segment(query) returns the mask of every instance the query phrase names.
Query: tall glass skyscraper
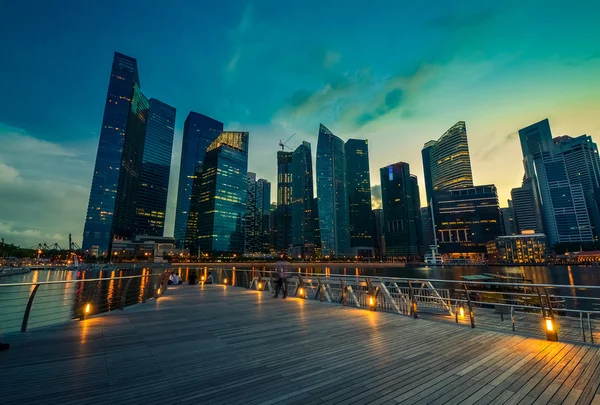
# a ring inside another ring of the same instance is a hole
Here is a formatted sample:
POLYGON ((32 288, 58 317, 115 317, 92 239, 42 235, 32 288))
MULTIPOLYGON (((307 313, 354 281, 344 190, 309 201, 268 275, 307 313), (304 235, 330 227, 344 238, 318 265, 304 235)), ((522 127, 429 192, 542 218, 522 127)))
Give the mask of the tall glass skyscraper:
POLYGON ((345 144, 346 167, 347 177, 347 185, 349 214, 350 246, 355 249, 363 255, 372 256, 374 244, 373 237, 373 230, 371 214, 371 196, 368 142, 367 140, 350 139, 345 144))
POLYGON ((247 192, 248 144, 249 132, 222 132, 208 147, 203 161, 198 202, 198 210, 200 218, 198 229, 198 238, 199 254, 244 253, 244 234, 242 222, 246 212, 247 192))
POLYGON ((466 125, 464 121, 459 121, 449 129, 436 141, 430 141, 425 144, 422 153, 425 177, 426 191, 428 202, 434 197, 434 192, 444 190, 448 190, 457 188, 473 187, 473 181, 466 129, 466 125))
POLYGON ((292 219, 291 204, 292 182, 291 166, 292 160, 292 152, 277 151, 277 164, 278 168, 277 175, 277 208, 275 212, 275 226, 277 230, 275 247, 278 252, 286 254, 292 243, 292 219))
POLYGON ((181 155, 177 201, 174 236, 179 247, 186 247, 196 243, 198 218, 196 212, 196 217, 190 220, 190 207, 194 182, 202 168, 201 166, 207 149, 223 130, 223 123, 198 113, 190 112, 184 123, 183 139, 181 155))
POLYGON ((292 221, 292 245, 291 256, 295 258, 310 259, 315 257, 315 249, 316 245, 315 232, 315 225, 313 209, 314 202, 312 158, 311 145, 309 142, 304 142, 293 152, 291 168, 292 180, 292 197, 291 201, 292 221))
POLYGON ((387 257, 392 257, 405 260, 419 256, 419 237, 421 233, 420 212, 420 203, 414 200, 418 198, 418 187, 415 188, 416 179, 411 176, 409 163, 399 162, 380 169, 384 227, 383 231, 385 239, 385 253, 387 257), (419 212, 414 211, 418 207, 419 212))
POLYGON ((334 257, 348 254, 350 246, 349 220, 346 169, 346 160, 344 146, 344 142, 321 123, 319 130, 316 160, 318 209, 319 213, 322 255, 334 257))
POLYGON ((163 236, 168 193, 176 109, 156 99, 151 98, 147 119, 141 166, 139 173, 139 183, 135 200, 135 235, 163 236))
POLYGON ((520 234, 524 231, 533 231, 536 233, 543 233, 544 230, 541 217, 541 212, 537 210, 536 203, 534 199, 533 184, 533 179, 526 179, 523 183, 521 187, 511 189, 511 198, 515 223, 515 233, 520 234))
POLYGON ((247 180, 247 192, 246 213, 244 219, 245 246, 243 251, 247 254, 260 254, 269 253, 269 234, 270 226, 269 222, 270 216, 270 199, 271 185, 267 180, 263 179, 256 180, 256 174, 248 171, 247 180))
POLYGON ((92 255, 106 255, 110 248, 113 226, 113 218, 121 164, 123 147, 131 104, 134 94, 134 85, 140 86, 136 59, 115 52, 109 82, 101 130, 84 230, 82 250, 92 255))

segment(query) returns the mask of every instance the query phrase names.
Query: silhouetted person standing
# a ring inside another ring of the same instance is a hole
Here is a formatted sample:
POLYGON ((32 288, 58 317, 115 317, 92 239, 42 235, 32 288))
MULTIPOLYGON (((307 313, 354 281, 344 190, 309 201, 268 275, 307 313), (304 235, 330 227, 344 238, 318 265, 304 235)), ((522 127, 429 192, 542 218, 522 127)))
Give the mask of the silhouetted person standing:
POLYGON ((287 274, 282 270, 284 269, 278 269, 276 275, 276 289, 275 293, 274 298, 278 298, 279 292, 283 289, 283 298, 285 299, 287 296, 287 274))

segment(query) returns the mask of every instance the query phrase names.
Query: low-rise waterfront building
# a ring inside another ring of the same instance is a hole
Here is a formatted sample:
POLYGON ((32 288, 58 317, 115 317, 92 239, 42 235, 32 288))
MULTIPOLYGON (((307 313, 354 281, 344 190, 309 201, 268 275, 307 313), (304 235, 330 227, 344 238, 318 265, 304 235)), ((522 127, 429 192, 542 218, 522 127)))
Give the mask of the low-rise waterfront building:
POLYGON ((487 251, 488 261, 493 263, 510 264, 540 264, 546 262, 546 244, 547 242, 546 235, 539 233, 528 233, 519 235, 499 236, 494 240, 487 242, 486 247, 487 251))

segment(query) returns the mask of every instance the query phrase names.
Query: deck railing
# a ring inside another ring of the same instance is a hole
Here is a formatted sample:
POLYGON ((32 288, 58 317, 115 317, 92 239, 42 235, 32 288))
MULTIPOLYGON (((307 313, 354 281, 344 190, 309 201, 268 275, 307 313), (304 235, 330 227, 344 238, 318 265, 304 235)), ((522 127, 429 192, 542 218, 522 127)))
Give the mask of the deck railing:
POLYGON ((61 281, 10 283, 0 284, 0 332, 25 332, 30 328, 49 326, 74 319, 84 319, 92 315, 124 308, 131 305, 145 302, 149 299, 155 298, 166 291, 169 273, 152 274, 145 271, 140 275, 67 280, 61 281))
MULTIPOLYGON (((530 335, 551 340, 573 341, 597 344, 600 340, 600 286, 543 284, 488 281, 466 281, 354 275, 287 272, 288 296, 306 299, 313 299, 371 310, 390 312, 411 317, 450 321, 472 327, 482 327, 493 330, 530 335), (569 289, 570 295, 561 294, 565 289, 569 289)), ((206 280, 211 274, 213 282, 273 293, 275 288, 275 271, 218 267, 199 269, 200 278, 206 280)))

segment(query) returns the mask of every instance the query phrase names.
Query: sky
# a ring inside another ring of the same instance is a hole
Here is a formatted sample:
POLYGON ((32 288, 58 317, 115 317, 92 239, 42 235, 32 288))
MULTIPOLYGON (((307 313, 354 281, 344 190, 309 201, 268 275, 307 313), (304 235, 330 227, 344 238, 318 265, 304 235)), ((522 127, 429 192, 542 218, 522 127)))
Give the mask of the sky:
POLYGON ((112 59, 114 50, 137 58, 143 94, 168 103, 177 109, 172 169, 165 232, 172 236, 183 122, 191 109, 224 122, 226 129, 250 131, 249 170, 272 182, 276 179, 276 154, 279 140, 295 135, 287 145, 294 148, 304 140, 311 142, 315 152, 319 122, 343 139, 369 139, 371 176, 375 207, 379 202, 379 168, 400 161, 408 162, 421 185, 421 204, 425 205, 421 148, 426 141, 439 138, 455 121, 466 121, 475 184, 497 184, 501 205, 505 207, 511 188, 520 186, 523 170, 517 132, 520 128, 549 117, 554 136, 587 134, 600 141, 600 1, 433 1, 429 2, 306 0, 300 2, 262 1, 162 1, 44 2, 0 0, 0 197, 0 238, 27 248, 45 242, 67 246, 68 234, 80 245, 112 59))

